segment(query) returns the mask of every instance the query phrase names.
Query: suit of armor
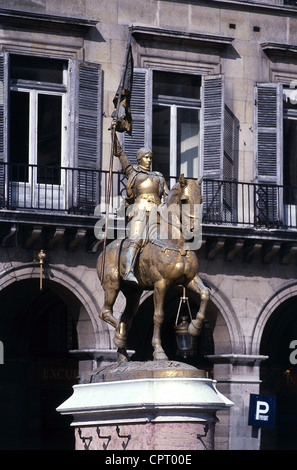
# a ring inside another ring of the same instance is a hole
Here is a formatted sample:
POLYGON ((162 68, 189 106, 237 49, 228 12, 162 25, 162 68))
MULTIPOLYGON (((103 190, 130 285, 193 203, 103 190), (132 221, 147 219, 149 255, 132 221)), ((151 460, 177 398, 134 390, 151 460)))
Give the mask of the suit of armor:
POLYGON ((163 199, 166 200, 168 192, 168 188, 165 180, 162 174, 158 172, 150 170, 152 155, 151 149, 143 148, 139 149, 137 155, 138 165, 131 164, 117 140, 115 148, 115 155, 119 158, 124 171, 129 179, 126 187, 127 197, 126 201, 128 206, 127 212, 129 219, 130 232, 129 237, 129 244, 126 256, 126 271, 123 279, 135 283, 139 283, 134 275, 134 265, 138 254, 141 247, 145 245, 150 239, 152 229, 156 227, 158 216, 157 210, 163 199))

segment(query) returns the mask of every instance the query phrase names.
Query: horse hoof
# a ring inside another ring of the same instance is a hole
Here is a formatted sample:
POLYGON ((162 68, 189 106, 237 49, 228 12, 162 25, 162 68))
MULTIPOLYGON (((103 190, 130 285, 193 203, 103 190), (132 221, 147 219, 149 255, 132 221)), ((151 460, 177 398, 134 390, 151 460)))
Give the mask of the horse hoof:
POLYGON ((199 335, 201 331, 201 322, 197 321, 198 320, 193 320, 190 324, 188 328, 188 331, 190 335, 196 337, 194 336, 199 336, 199 335))
POLYGON ((119 349, 117 350, 117 354, 118 362, 127 362, 129 361, 129 357, 127 352, 125 348, 121 349, 119 349))
POLYGON ((121 322, 118 327, 114 337, 114 343, 115 345, 119 350, 124 349, 125 349, 126 343, 126 328, 124 323, 122 322, 121 322))
POLYGON ((160 352, 158 352, 153 354, 154 360, 168 360, 168 358, 164 351, 160 352))

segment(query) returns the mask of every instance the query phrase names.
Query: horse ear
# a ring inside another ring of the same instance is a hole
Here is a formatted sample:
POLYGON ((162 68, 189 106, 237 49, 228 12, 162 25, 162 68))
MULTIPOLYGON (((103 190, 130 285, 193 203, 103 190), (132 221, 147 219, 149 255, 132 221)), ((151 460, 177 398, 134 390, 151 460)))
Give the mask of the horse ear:
POLYGON ((202 176, 198 178, 197 181, 200 186, 203 180, 203 176, 202 176))
POLYGON ((181 174, 179 178, 179 182, 182 188, 183 188, 187 185, 186 180, 184 176, 184 174, 181 174))

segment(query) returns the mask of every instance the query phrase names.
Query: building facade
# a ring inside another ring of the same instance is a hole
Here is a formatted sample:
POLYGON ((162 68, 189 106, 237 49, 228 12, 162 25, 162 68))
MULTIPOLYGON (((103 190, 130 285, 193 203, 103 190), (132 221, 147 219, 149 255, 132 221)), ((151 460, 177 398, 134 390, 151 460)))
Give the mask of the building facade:
MULTIPOLYGON (((114 96, 119 84, 128 39, 130 32, 134 64, 131 110, 133 121, 133 135, 121 134, 121 141, 128 156, 133 160, 139 147, 149 146, 154 152, 153 168, 162 171, 170 188, 182 172, 189 178, 203 177, 203 242, 198 254, 200 276, 211 286, 211 297, 202 333, 188 362, 207 371, 217 382, 218 389, 235 404, 230 411, 218 414, 215 449, 297 449, 297 378, 294 353, 297 336, 296 310, 297 306, 297 160, 295 148, 297 123, 297 3, 284 0, 186 0, 106 1, 0 0, 0 202, 0 337, 4 360, 0 362, 0 447, 4 449, 70 449, 74 447, 72 431, 66 418, 54 411, 69 395, 79 376, 115 359, 112 330, 98 318, 104 295, 96 271, 96 262, 104 244, 96 231, 105 219, 111 149, 110 127, 114 96), (276 426, 268 428, 248 425, 249 403, 251 393, 276 396, 276 426)), ((129 336, 129 346, 136 360, 151 360, 152 293, 145 292, 129 336)), ((108 239, 122 235, 122 222, 117 212, 125 189, 125 179, 118 160, 114 158, 108 239)), ((163 334, 165 349, 170 359, 179 359, 174 337, 174 322, 181 293, 177 289, 168 293, 163 334)), ((115 315, 119 316, 125 300, 120 294, 115 306, 115 315)), ((195 312, 201 300, 189 294, 191 309, 195 312)))

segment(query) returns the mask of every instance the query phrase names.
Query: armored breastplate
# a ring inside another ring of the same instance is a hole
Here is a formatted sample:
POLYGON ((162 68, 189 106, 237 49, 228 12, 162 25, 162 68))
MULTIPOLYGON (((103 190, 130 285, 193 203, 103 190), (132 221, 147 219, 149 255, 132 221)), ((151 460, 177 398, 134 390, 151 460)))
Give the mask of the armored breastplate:
POLYGON ((144 201, 151 202, 155 204, 160 204, 160 182, 158 178, 154 175, 150 176, 150 175, 143 173, 137 175, 134 185, 135 196, 138 203, 144 201))

